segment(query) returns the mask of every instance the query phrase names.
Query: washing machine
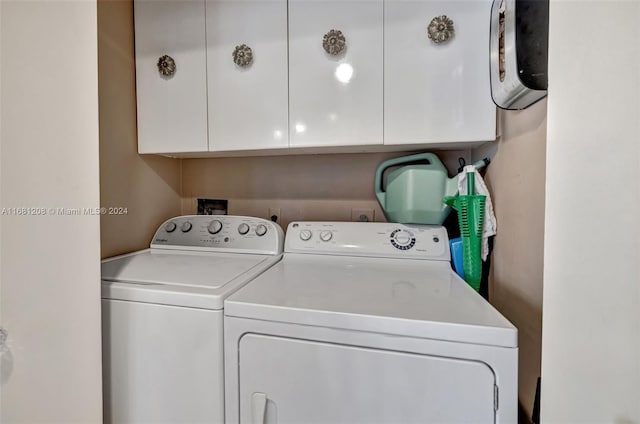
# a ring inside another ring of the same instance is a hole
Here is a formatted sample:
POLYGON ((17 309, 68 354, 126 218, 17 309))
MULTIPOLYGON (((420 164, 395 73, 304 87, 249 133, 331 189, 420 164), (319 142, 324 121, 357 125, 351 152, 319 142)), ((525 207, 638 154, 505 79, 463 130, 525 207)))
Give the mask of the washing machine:
POLYGON ((148 249, 104 260, 102 264, 102 289, 104 421, 108 423, 224 423, 223 302, 225 298, 279 261, 282 256, 284 234, 278 224, 263 219, 237 216, 182 216, 165 221, 156 232, 148 249))
POLYGON ((226 423, 332 424, 413 423, 517 423, 517 329, 451 270, 447 231, 440 226, 418 226, 384 223, 293 222, 287 229, 284 259, 224 301, 226 423))

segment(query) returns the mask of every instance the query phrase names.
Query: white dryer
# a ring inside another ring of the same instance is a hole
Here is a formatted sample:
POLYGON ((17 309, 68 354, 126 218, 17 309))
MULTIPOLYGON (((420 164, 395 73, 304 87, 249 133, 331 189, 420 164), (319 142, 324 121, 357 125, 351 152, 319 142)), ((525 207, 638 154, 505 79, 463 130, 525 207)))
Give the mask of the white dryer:
POLYGON ((281 261, 225 301, 225 357, 226 423, 332 424, 411 423, 517 423, 517 329, 453 272, 450 266, 447 233, 443 227, 376 223, 297 222, 289 225, 285 241, 285 254, 281 261))
POLYGON ((224 423, 223 349, 223 299, 281 260, 284 236, 282 229, 273 222, 257 218, 234 216, 183 216, 171 219, 161 225, 153 237, 150 249, 104 260, 102 268, 104 418, 106 423, 224 423))

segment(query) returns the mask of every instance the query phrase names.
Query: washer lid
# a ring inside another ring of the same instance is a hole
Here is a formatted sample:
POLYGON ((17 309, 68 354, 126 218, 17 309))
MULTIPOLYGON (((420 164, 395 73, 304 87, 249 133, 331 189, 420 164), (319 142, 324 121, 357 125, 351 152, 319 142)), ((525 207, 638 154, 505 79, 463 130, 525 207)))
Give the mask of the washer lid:
POLYGON ((265 255, 150 249, 109 259, 102 262, 102 297, 109 299, 137 301, 182 306, 199 307, 213 309, 222 309, 224 298, 279 260, 281 255, 265 255))
POLYGON ((225 315, 230 316, 390 334, 459 342, 509 347, 517 347, 517 329, 485 300, 453 272, 447 262, 286 254, 284 259, 225 301, 225 315))

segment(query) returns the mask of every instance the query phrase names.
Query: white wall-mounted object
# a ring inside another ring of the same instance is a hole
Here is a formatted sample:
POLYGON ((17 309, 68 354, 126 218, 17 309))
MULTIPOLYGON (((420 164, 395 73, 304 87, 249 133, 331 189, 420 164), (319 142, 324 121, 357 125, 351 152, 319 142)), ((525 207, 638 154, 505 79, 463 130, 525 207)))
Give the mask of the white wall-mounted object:
POLYGON ((349 1, 325 1, 289 0, 289 64, 290 135, 291 147, 308 147, 382 144, 383 130, 383 0, 349 1), (341 31, 345 40, 342 52, 335 55, 326 52, 323 48, 323 37, 331 30, 341 31))
POLYGON ((209 128, 209 151, 226 151, 256 149, 275 149, 289 147, 288 133, 287 26, 287 0, 249 1, 206 0, 208 106, 209 128), (232 54, 236 47, 244 44, 251 49, 252 63, 244 67, 238 65, 234 62, 232 54))
POLYGON ((384 67, 384 143, 393 145, 447 142, 451 145, 460 142, 496 140, 496 110, 490 96, 488 42, 491 1, 413 1, 395 0, 385 2, 384 67), (445 15, 454 23, 454 36, 446 42, 437 44, 428 39, 427 28, 433 17, 445 15))
POLYGON ((490 77, 492 98, 497 106, 504 109, 524 109, 547 95, 547 61, 549 0, 494 0, 491 13, 490 57, 491 61, 490 77))
POLYGON ((207 151, 207 88, 205 36, 205 0, 180 1, 176 0, 159 1, 153 0, 135 0, 134 5, 136 66, 137 115, 138 123, 138 153, 197 152, 207 151), (171 75, 162 75, 158 68, 159 59, 165 55, 170 57, 175 62, 175 72, 171 75))

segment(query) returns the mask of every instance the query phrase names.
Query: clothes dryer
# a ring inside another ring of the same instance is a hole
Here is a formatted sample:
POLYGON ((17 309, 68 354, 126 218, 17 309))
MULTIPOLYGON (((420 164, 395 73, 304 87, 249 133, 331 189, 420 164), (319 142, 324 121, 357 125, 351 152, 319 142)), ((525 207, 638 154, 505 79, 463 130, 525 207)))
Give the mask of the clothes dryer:
POLYGON ((285 424, 424 423, 517 423, 517 329, 451 269, 447 233, 443 227, 377 223, 293 222, 287 229, 284 259, 225 300, 226 424, 273 423, 285 424))

